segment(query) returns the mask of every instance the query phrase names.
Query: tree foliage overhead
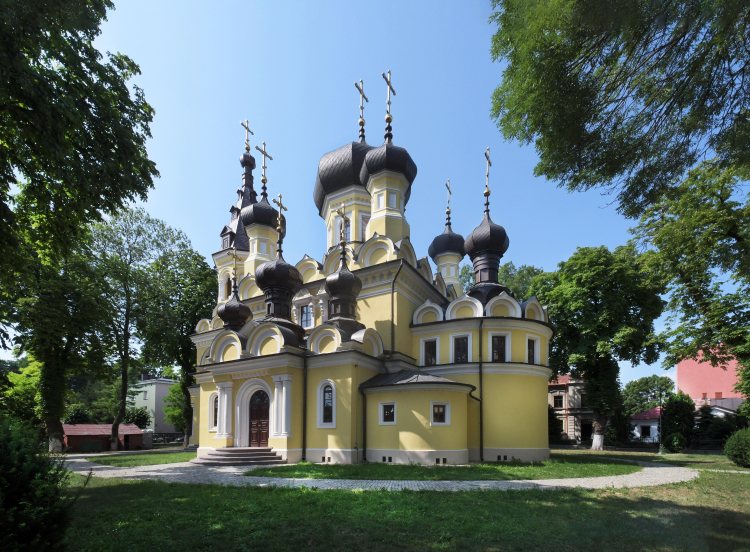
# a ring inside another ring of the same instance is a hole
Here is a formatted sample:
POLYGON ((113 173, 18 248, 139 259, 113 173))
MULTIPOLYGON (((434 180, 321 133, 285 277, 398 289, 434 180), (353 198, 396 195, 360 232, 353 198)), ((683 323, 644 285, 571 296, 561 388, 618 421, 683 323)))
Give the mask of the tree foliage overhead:
POLYGON ((492 59, 506 61, 502 83, 495 89, 491 113, 505 137, 534 144, 541 158, 534 171, 573 191, 598 187, 617 188, 620 212, 637 217, 708 151, 716 152, 721 166, 750 167, 750 87, 750 49, 748 45, 750 6, 745 0, 543 0, 493 0, 495 11, 491 19, 499 27, 492 41, 492 59))
POLYGON ((622 390, 622 394, 625 412, 629 418, 636 414, 649 410, 665 403, 674 391, 674 383, 672 379, 666 376, 661 376, 653 375, 628 382, 622 390))
POLYGON ((619 247, 611 253, 606 247, 578 248, 569 260, 560 263, 556 272, 542 274, 533 280, 530 292, 549 308, 550 321, 556 326, 557 334, 550 344, 549 365, 556 374, 570 373, 575 377, 582 377, 586 383, 587 404, 596 413, 595 428, 597 435, 602 435, 608 418, 619 408, 621 401, 618 379, 620 361, 627 361, 634 365, 643 362, 650 364, 657 360, 660 345, 654 330, 654 322, 662 313, 664 302, 660 297, 664 290, 664 284, 645 267, 645 255, 637 254, 633 245, 619 247))

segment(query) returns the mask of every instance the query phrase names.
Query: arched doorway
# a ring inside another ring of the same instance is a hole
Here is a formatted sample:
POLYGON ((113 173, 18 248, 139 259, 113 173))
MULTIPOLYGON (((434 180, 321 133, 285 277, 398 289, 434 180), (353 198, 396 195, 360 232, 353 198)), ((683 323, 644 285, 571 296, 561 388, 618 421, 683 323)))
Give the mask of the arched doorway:
POLYGON ((270 401, 269 396, 264 390, 258 390, 252 396, 250 400, 250 432, 249 443, 250 447, 268 447, 269 425, 269 409, 270 401))

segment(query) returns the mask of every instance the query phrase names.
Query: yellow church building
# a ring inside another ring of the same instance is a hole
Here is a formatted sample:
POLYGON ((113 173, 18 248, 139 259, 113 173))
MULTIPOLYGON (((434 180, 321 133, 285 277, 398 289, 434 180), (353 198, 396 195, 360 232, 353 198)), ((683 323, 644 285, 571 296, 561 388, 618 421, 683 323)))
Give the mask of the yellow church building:
POLYGON ((191 388, 193 431, 190 443, 198 447, 197 463, 308 462, 354 463, 361 462, 460 464, 476 461, 541 461, 549 456, 547 420, 548 344, 555 332, 544 307, 534 297, 521 303, 497 280, 500 261, 510 244, 505 229, 491 220, 487 186, 483 219, 466 239, 453 231, 448 207, 445 228, 427 250, 437 270, 413 248, 405 211, 418 170, 407 150, 393 144, 392 116, 387 112, 385 140, 378 148, 366 143, 361 111, 359 139, 321 157, 313 194, 314 203, 327 228, 327 250, 319 261, 306 255, 293 266, 284 260, 285 220, 268 200, 264 145, 264 164, 260 200, 254 187, 253 173, 256 163, 247 141, 241 158, 242 184, 228 224, 221 232, 221 249, 212 256, 218 271, 218 301, 211 318, 199 321, 192 339, 197 349, 196 385, 191 388), (467 254, 473 263, 476 284, 466 292, 461 287, 458 265, 467 254))

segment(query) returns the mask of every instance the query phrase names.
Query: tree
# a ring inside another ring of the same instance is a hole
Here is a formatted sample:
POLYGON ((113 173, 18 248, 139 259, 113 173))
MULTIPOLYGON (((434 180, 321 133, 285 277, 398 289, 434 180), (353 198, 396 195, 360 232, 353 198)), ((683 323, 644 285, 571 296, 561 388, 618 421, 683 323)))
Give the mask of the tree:
POLYGON ((467 291, 473 287, 475 283, 475 276, 473 266, 470 264, 464 264, 460 266, 459 273, 459 280, 461 284, 464 291, 467 291))
POLYGON ((82 250, 78 249, 66 253, 59 267, 37 263, 33 271, 33 277, 23 281, 21 298, 16 302, 17 338, 22 351, 28 351, 39 363, 38 402, 37 413, 45 426, 51 452, 61 452, 63 435, 61 421, 65 414, 65 398, 67 387, 67 376, 83 371, 93 373, 106 368, 109 351, 106 321, 110 311, 101 299, 101 281, 91 269, 90 260, 82 250))
POLYGON ((646 269, 646 255, 637 255, 633 244, 619 247, 612 253, 606 247, 578 248, 570 259, 559 264, 556 272, 543 274, 534 278, 530 291, 548 306, 551 320, 558 332, 550 345, 549 365, 557 375, 567 373, 585 380, 587 403, 594 412, 594 432, 593 449, 601 449, 608 418, 613 415, 621 401, 618 378, 620 361, 627 361, 635 365, 641 362, 652 363, 658 359, 659 343, 654 331, 654 322, 662 313, 664 302, 660 297, 665 286, 646 269))
POLYGON ((153 419, 151 415, 144 406, 139 408, 131 408, 127 409, 123 420, 124 423, 133 423, 141 429, 146 429, 151 423, 153 419))
POLYGON ((499 28, 492 41, 492 57, 507 63, 501 83, 494 92, 491 113, 506 139, 514 138, 525 144, 534 141, 540 160, 534 171, 573 191, 599 187, 618 190, 619 210, 628 216, 638 216, 707 152, 716 152, 720 166, 750 167, 750 124, 746 116, 750 103, 750 90, 746 83, 750 66, 750 51, 746 46, 750 17, 750 6, 744 0, 709 0, 702 2, 683 0, 642 1, 634 0, 581 0, 577 2, 492 0, 496 10, 491 19, 499 28))
POLYGON ((142 356, 147 363, 179 367, 180 385, 170 387, 170 394, 177 386, 183 395, 181 400, 171 399, 173 406, 170 411, 181 407, 182 421, 176 421, 177 415, 169 422, 186 430, 186 446, 190 435, 192 412, 188 387, 194 384, 194 376, 196 361, 196 350, 189 336, 195 332, 195 327, 200 320, 210 316, 216 301, 216 271, 207 264, 203 256, 190 247, 186 239, 184 248, 168 251, 153 262, 147 269, 147 285, 143 288, 144 298, 141 303, 137 319, 139 333, 143 340, 142 356), (163 328, 171 328, 167 333, 163 328))
MULTIPOLYGON (((498 282, 509 289, 520 303, 529 297, 529 289, 533 278, 543 273, 543 269, 528 265, 522 265, 517 269, 512 261, 501 265, 498 272, 498 282)), ((460 268, 459 275, 459 279, 465 291, 474 286, 474 273, 473 266, 469 264, 465 264, 460 268)))
POLYGON ((2 393, 2 409, 4 413, 25 422, 33 427, 38 427, 42 424, 37 415, 37 403, 41 363, 36 362, 32 357, 28 359, 28 364, 18 372, 8 373, 9 385, 2 393))
POLYGON ((634 415, 651 409, 664 404, 669 397, 673 394, 674 387, 674 383, 672 379, 666 376, 660 376, 654 375, 634 380, 626 384, 622 392, 625 413, 630 417, 634 415))
MULTIPOLYGON (((93 247, 96 257, 94 264, 98 273, 102 275, 106 283, 103 287, 103 296, 110 312, 110 328, 120 372, 119 408, 112 423, 112 450, 116 450, 118 439, 118 428, 125 415, 129 386, 129 371, 136 357, 135 346, 139 341, 136 324, 140 309, 149 308, 143 301, 149 296, 143 291, 150 285, 147 267, 169 251, 187 248, 187 240, 182 232, 174 230, 161 221, 150 217, 142 208, 129 208, 118 213, 106 222, 93 225, 93 247)), ((161 331, 167 333, 172 330, 168 327, 162 327, 161 331)))
POLYGON ((65 415, 64 424, 88 424, 92 423, 92 417, 91 412, 82 405, 76 404, 68 407, 65 415))
POLYGON ((189 429, 192 425, 192 416, 186 417, 186 411, 192 412, 189 394, 186 396, 181 385, 171 385, 167 395, 163 399, 164 404, 163 411, 167 422, 175 426, 176 431, 185 431, 185 441, 184 445, 187 446, 189 437, 189 429))
POLYGON ((637 227, 632 231, 643 248, 656 248, 650 259, 650 269, 669 282, 671 314, 666 335, 668 342, 665 366, 670 367, 687 358, 704 360, 714 366, 725 366, 731 359, 737 359, 740 368, 738 390, 746 396, 750 396, 750 312, 750 205, 743 187, 748 173, 720 167, 719 161, 711 160, 692 170, 680 185, 664 194, 660 200, 646 210, 637 227))
POLYGON ((662 435, 666 438, 673 434, 681 434, 688 442, 693 435, 695 426, 695 405, 692 399, 681 391, 679 391, 669 398, 664 406, 662 414, 662 424, 663 428, 662 435))
MULTIPOLYGON (((69 243, 78 241, 90 222, 99 219, 102 212, 112 214, 134 199, 144 199, 158 172, 145 151, 153 110, 138 87, 128 88, 128 81, 141 71, 126 55, 108 53, 106 61, 94 44, 107 9, 114 9, 111 0, 71 0, 64 2, 28 0, 23 2, 3 2, 0 38, 0 72, 4 76, 0 81, 0 254, 4 269, 0 274, 0 298, 16 297, 16 280, 37 262, 54 263, 66 250, 69 243), (38 255, 30 257, 20 245, 27 242, 38 255)), ((5 345, 12 302, 1 300, 0 305, 0 344, 5 345)))

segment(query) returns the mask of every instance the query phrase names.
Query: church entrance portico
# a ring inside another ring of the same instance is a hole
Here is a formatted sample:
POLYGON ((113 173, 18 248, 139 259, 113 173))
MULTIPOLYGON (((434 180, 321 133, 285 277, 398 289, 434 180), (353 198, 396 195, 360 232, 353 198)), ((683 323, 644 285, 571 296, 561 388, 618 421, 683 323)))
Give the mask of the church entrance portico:
POLYGON ((270 400, 268 394, 262 390, 258 390, 252 396, 250 400, 250 418, 249 422, 250 428, 249 443, 250 447, 267 447, 269 434, 269 410, 270 400))

